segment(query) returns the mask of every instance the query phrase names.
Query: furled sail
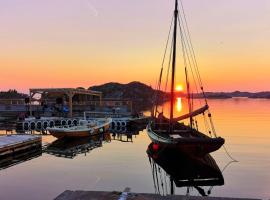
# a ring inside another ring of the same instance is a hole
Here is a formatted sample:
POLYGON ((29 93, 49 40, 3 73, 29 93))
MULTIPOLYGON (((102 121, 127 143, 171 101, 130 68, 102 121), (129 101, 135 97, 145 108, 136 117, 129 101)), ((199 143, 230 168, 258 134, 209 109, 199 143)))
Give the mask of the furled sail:
POLYGON ((173 121, 177 121, 175 122, 179 121, 192 117, 194 117, 205 112, 207 109, 208 111, 209 106, 207 105, 204 106, 198 109, 193 111, 193 112, 177 117, 178 118, 173 118, 173 121))

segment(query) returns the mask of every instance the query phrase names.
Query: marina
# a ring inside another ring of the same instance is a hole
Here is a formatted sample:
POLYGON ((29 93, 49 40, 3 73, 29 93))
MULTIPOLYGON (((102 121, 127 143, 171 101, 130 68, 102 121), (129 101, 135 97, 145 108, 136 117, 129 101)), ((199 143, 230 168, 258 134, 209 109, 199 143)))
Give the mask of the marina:
POLYGON ((0 110, 0 200, 204 200, 270 200, 270 151, 269 140, 270 100, 268 58, 268 32, 266 26, 270 17, 270 3, 243 0, 233 1, 194 0, 146 1, 142 0, 130 1, 44 1, 26 0, 23 4, 19 2, 0 2, 1 43, 0 110))
MULTIPOLYGON (((123 189, 127 187, 131 188, 131 193, 139 194, 142 193, 155 193, 152 171, 147 152, 148 147, 151 142, 145 129, 133 132, 127 129, 133 142, 126 142, 126 136, 123 131, 119 133, 119 140, 117 138, 117 133, 111 133, 109 138, 105 139, 101 147, 98 137, 94 146, 90 143, 96 139, 85 142, 76 141, 66 142, 57 142, 56 138, 49 135, 41 135, 43 143, 43 154, 36 157, 34 152, 33 158, 4 168, 0 171, 1 175, 0 190, 2 199, 19 199, 23 200, 36 199, 46 200, 50 199, 54 199, 66 190, 75 191, 106 191, 109 195, 113 191, 120 191, 122 194, 123 189), (37 192, 29 196, 32 190, 33 185, 37 192), (18 192, 13 194, 14 186, 18 192), (53 144, 51 149, 47 146, 53 144), (114 134, 117 140, 113 140, 114 134), (123 143, 120 139, 122 133, 122 137, 123 143)), ((269 136, 266 131, 270 127, 264 123, 270 119, 269 113, 269 101, 263 100, 241 99, 229 99, 227 100, 209 100, 210 105, 214 108, 215 114, 215 121, 220 130, 220 134, 227 138, 227 147, 231 155, 240 162, 235 163, 231 163, 223 172, 223 168, 227 165, 230 160, 223 149, 211 154, 222 173, 224 180, 224 186, 214 186, 211 192, 211 196, 206 198, 216 197, 249 198, 269 200, 269 175, 268 171, 269 167, 269 136), (252 127, 255 123, 258 128, 258 132, 263 133, 254 135, 252 127), (237 122, 242 119, 250 123, 244 126, 237 122), (248 109, 256 105, 257 109, 248 109), (241 138, 246 135, 245 141, 241 138), (234 112, 233 116, 231 113, 232 109, 234 112), (249 145, 253 145, 252 150, 249 145), (230 127, 227 125, 230 121, 230 127)), ((186 189, 175 188, 175 195, 186 195, 186 189)), ((202 196, 194 189, 190 191, 190 196, 202 196)), ((182 100, 185 106, 186 100, 182 100)), ((5 136, 5 132, 0 132, 5 136)), ((203 187, 208 190, 208 186, 203 187)), ((181 112, 185 113, 185 109, 181 112)))

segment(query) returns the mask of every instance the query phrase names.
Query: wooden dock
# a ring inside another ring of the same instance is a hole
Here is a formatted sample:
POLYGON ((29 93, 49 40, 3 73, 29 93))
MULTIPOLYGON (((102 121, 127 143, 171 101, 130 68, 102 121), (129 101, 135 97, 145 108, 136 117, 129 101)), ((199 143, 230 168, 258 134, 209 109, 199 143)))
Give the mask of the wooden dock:
POLYGON ((4 136, 0 136, 0 157, 1 159, 12 154, 20 153, 24 151, 30 150, 34 148, 40 148, 42 145, 42 140, 41 136, 31 135, 8 135, 4 136))
MULTIPOLYGON (((55 200, 105 200, 119 200, 122 194, 122 192, 114 192, 94 191, 68 191, 68 190, 58 196, 55 200)), ((186 200, 188 196, 178 195, 170 196, 166 196, 166 197, 153 194, 146 194, 128 193, 127 199, 125 200, 186 200)), ((193 196, 189 196, 188 199, 191 200, 258 200, 260 199, 241 198, 237 198, 217 197, 205 197, 193 196)))

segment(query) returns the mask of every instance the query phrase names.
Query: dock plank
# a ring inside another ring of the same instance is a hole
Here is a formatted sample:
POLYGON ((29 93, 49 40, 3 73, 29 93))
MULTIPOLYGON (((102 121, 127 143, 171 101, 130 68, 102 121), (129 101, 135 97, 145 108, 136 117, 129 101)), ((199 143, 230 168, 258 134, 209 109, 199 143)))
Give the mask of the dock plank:
POLYGON ((23 142, 34 141, 32 140, 40 139, 40 136, 30 135, 9 135, 5 136, 0 136, 0 148, 1 148, 13 145, 19 144, 23 142))
MULTIPOLYGON (((106 199, 114 200, 118 200, 121 194, 121 192, 114 192, 94 191, 71 191, 67 190, 54 199, 57 200, 108 200, 106 199)), ((166 196, 166 197, 154 194, 142 194, 130 193, 130 194, 127 200, 186 200, 187 198, 186 196, 182 195, 166 196)), ((193 196, 189 196, 188 200, 259 200, 261 199, 240 198, 219 197, 207 197, 193 196)))
POLYGON ((4 155, 17 152, 20 151, 33 147, 38 146, 42 145, 41 144, 42 139, 41 136, 29 135, 8 135, 6 136, 0 136, 0 155, 4 155))

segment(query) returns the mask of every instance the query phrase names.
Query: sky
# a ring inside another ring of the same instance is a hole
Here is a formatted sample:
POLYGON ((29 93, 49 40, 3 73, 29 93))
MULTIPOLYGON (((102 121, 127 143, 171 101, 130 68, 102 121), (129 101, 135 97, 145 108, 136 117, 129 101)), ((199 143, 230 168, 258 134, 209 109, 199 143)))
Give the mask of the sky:
MULTIPOLYGON (((160 69, 163 53, 172 13, 174 0, 113 0, 107 1, 93 0, 0 0, 0 90, 15 89, 26 93, 29 88, 60 87, 86 87, 111 82, 127 83, 133 81, 139 81, 154 86, 160 69)), ((257 91, 263 91, 270 90, 270 67, 270 0, 183 0, 191 35, 204 85, 206 91, 232 91, 236 90, 257 91)), ((179 79, 177 83, 181 83, 184 81, 179 79)), ((183 72, 179 69, 177 73, 183 72)))

